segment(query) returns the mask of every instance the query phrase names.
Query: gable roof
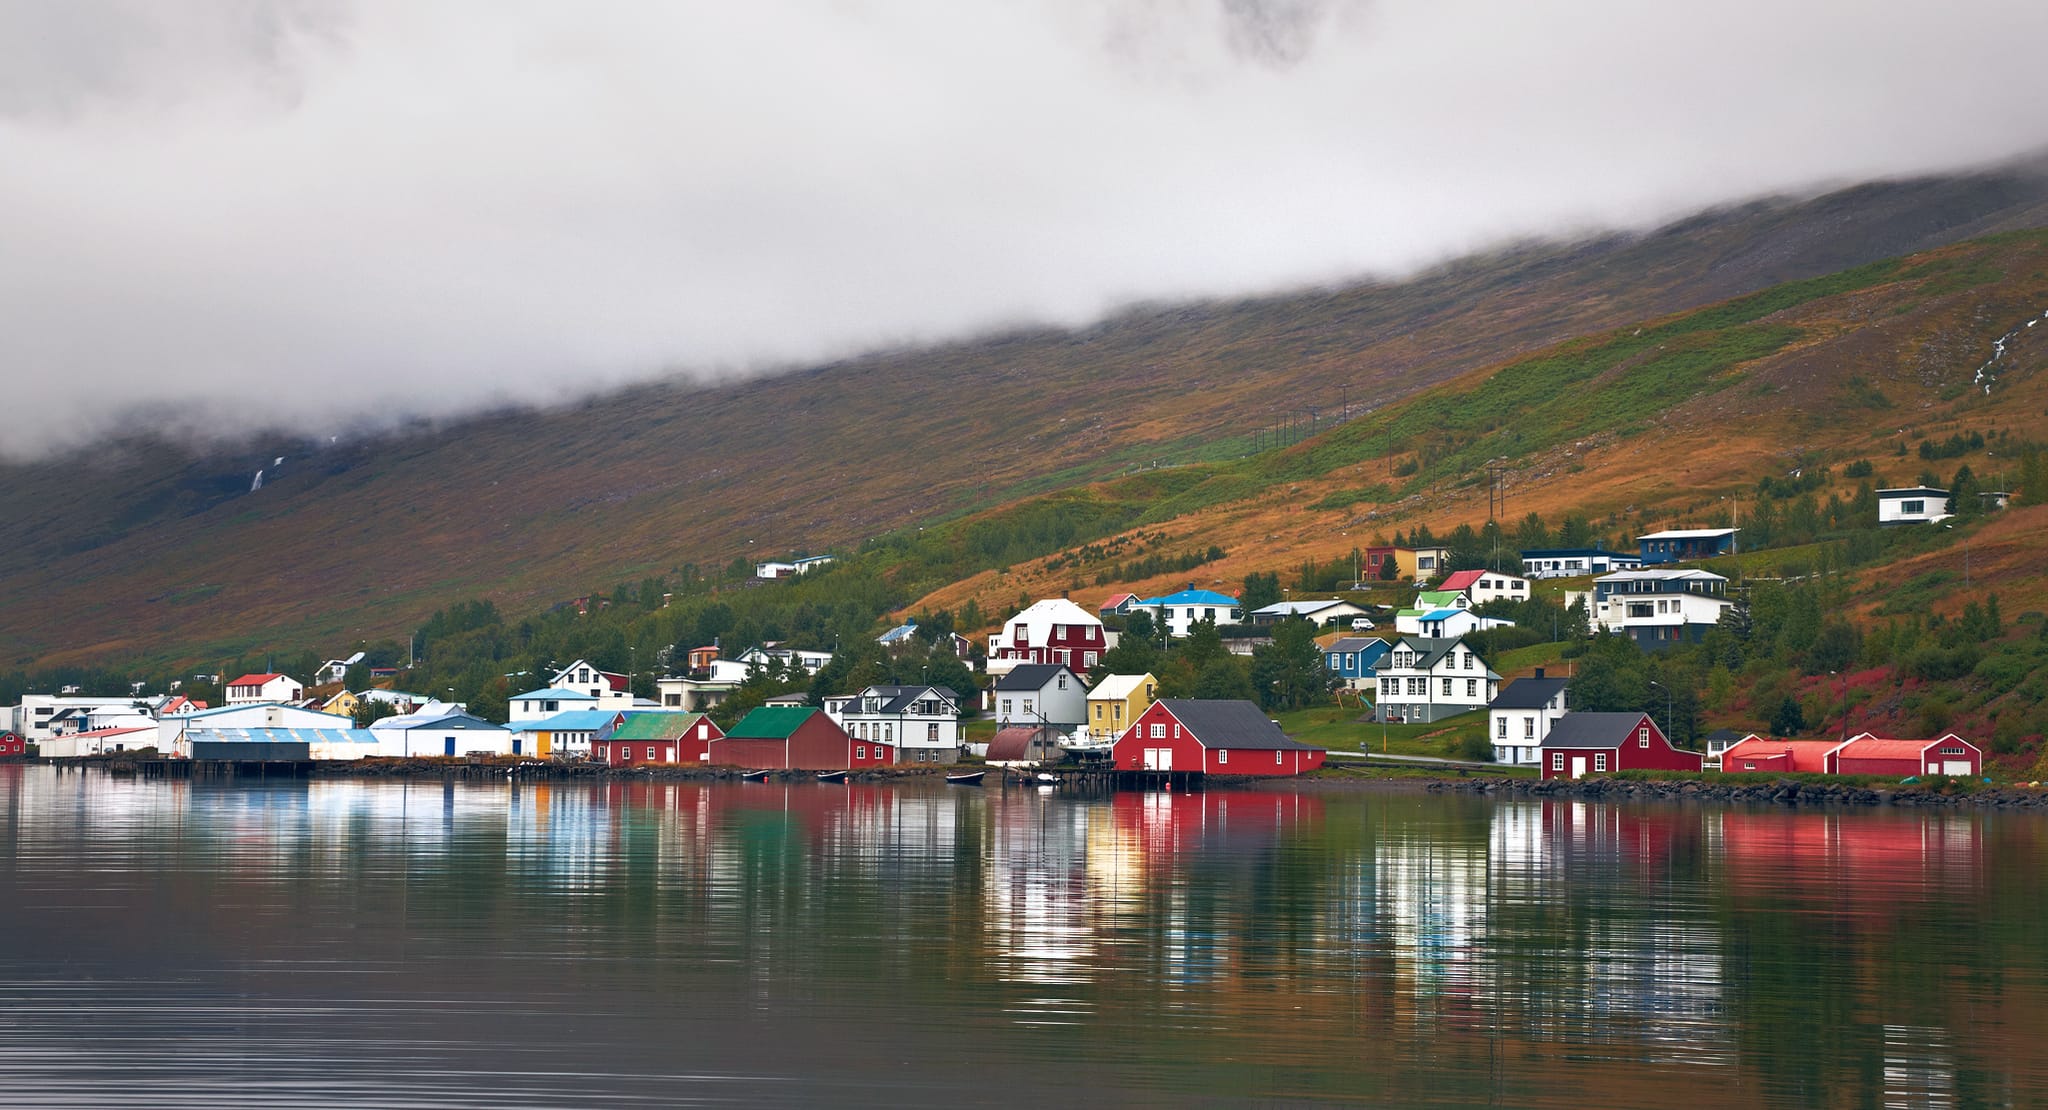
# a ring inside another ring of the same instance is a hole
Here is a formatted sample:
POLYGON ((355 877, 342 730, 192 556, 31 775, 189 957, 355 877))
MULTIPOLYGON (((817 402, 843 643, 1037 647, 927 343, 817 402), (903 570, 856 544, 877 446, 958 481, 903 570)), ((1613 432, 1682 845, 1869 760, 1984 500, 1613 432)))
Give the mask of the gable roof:
POLYGON ((1555 722, 1541 746, 1545 748, 1583 748, 1600 749, 1617 748, 1633 740, 1640 725, 1648 721, 1655 727, 1648 714, 1641 712, 1575 712, 1567 712, 1555 722))
POLYGON ((618 710, 574 710, 560 713, 544 719, 514 722, 506 727, 512 731, 533 733, 542 731, 557 732, 595 732, 605 727, 618 716, 618 710))
POLYGON ((1952 732, 1935 739, 1914 740, 1883 738, 1865 732, 1840 745, 1841 757, 1867 758, 1917 758, 1929 749, 1947 743, 1965 744, 1973 748, 1978 746, 1952 732))
POLYGON ((1275 615, 1307 615, 1340 606, 1362 608, 1356 604, 1340 598, 1289 600, 1259 608, 1253 611, 1254 615, 1266 614, 1275 615))
POLYGON ((1417 594, 1415 604, 1417 608, 1435 609, 1455 607, 1459 596, 1464 591, 1457 589, 1444 588, 1435 590, 1422 591, 1417 594))
POLYGON ((1676 540, 1722 538, 1735 536, 1739 529, 1731 528, 1693 529, 1672 529, 1641 535, 1637 540, 1676 540))
POLYGON ((1416 658, 1410 669, 1430 670, 1448 654, 1462 643, 1461 638, 1405 635, 1396 642, 1396 646, 1405 645, 1416 654, 1416 658))
POLYGON ((901 714, 908 712, 930 692, 957 709, 960 703, 960 696, 948 687, 929 685, 902 686, 896 685, 873 685, 852 693, 834 696, 829 700, 841 702, 845 712, 852 713, 901 714), (881 703, 875 710, 857 709, 854 704, 870 696, 881 699, 881 703))
POLYGON ((808 707, 774 707, 762 706, 751 710, 726 733, 728 739, 786 739, 813 716, 822 711, 808 707))
POLYGON ((624 714, 621 723, 604 738, 610 740, 667 740, 679 738, 690 732, 705 715, 693 712, 632 711, 624 714))
POLYGON ((996 680, 993 689, 1000 691, 1036 691, 1050 683, 1059 672, 1074 673, 1065 664, 1020 664, 996 680))
POLYGON ((1374 653, 1376 648, 1378 654, 1385 654, 1393 646, 1387 641, 1374 637, 1340 637, 1323 650, 1327 652, 1348 652, 1374 653))
POLYGON ((1202 746, 1210 749, 1327 750, 1320 746, 1301 743, 1290 738, 1254 703, 1242 700, 1163 699, 1158 703, 1187 729, 1202 746))
POLYGON ((289 677, 279 673, 263 673, 259 674, 247 674, 230 682, 227 686, 263 685, 275 680, 289 677))
POLYGON ((1909 497, 1938 497, 1945 498, 1949 496, 1949 490, 1924 486, 1877 489, 1876 496, 1880 499, 1899 499, 1909 497))
POLYGON ((1102 622, 1097 614, 1085 610, 1065 597, 1039 600, 1003 622, 1002 631, 1004 635, 1012 635, 1019 624, 1025 625, 1029 644, 1042 645, 1050 639, 1054 625, 1080 625, 1100 627, 1102 622))
POLYGON ((1144 684, 1149 682, 1156 685, 1157 679, 1149 673, 1135 675, 1113 674, 1104 678, 1088 696, 1092 699, 1126 699, 1144 684))
POLYGON ((1128 592, 1121 592, 1112 595, 1100 604, 1099 611, 1107 611, 1113 609, 1129 601, 1134 602, 1139 600, 1136 594, 1128 592))
POLYGON ((1468 589, 1479 581, 1487 572, 1483 570, 1460 570, 1452 573, 1444 578, 1439 587, 1440 590, 1453 591, 1468 589))
POLYGON ((1745 759, 1779 756, 1787 756, 1792 772, 1823 773, 1827 770, 1826 757, 1842 746, 1842 742, 1834 740, 1787 740, 1759 736, 1752 734, 1741 739, 1724 751, 1722 758, 1722 771, 1740 770, 1730 765, 1745 759))
POLYGON ((1238 607, 1238 599, 1211 590, 1184 590, 1172 594, 1146 599, 1141 603, 1148 606, 1189 606, 1193 605, 1208 606, 1238 607))
POLYGON ((507 700, 516 701, 543 700, 593 702, 597 700, 595 696, 579 690, 555 687, 547 687, 518 695, 507 700))
MULTIPOLYGON (((426 718, 399 726, 404 729, 483 730, 504 731, 506 727, 466 712, 458 712, 426 718)), ((390 718, 386 720, 396 721, 403 718, 390 718)))
POLYGON ((1566 678, 1521 678, 1508 685, 1489 705, 1488 709, 1540 709, 1548 706, 1555 697, 1565 689, 1568 683, 1566 678))

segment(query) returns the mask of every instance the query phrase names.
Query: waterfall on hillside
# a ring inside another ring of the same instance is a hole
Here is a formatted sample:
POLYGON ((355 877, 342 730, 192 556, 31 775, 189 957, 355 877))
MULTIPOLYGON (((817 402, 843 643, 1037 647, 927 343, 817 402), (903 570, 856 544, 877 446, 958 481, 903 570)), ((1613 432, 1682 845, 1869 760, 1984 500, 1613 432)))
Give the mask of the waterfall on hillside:
POLYGON ((2048 311, 2044 311, 2040 317, 2030 318, 2020 325, 2013 328, 1994 342, 1992 356, 1977 371, 1972 384, 1980 384, 1988 396, 1997 377, 1992 373, 1993 368, 2003 357, 2006 352, 2007 343, 2023 331, 2034 327, 2044 320, 2048 320, 2048 311))
POLYGON ((263 484, 265 470, 259 469, 254 476, 250 488, 250 492, 254 492, 261 489, 263 484))

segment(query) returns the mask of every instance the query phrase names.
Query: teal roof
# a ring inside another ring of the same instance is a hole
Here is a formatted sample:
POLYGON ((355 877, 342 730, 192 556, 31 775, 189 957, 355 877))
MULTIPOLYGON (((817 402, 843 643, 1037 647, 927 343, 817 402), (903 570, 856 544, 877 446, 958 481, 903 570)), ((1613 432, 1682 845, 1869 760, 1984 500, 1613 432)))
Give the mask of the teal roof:
POLYGON ((752 710, 728 731, 727 737, 734 739, 786 739, 818 710, 807 707, 770 707, 764 706, 752 710))
POLYGON ((616 711, 602 710, 577 710, 564 712, 544 719, 515 722, 506 727, 513 731, 532 733, 541 731, 558 732, 595 732, 607 726, 617 715, 616 711))

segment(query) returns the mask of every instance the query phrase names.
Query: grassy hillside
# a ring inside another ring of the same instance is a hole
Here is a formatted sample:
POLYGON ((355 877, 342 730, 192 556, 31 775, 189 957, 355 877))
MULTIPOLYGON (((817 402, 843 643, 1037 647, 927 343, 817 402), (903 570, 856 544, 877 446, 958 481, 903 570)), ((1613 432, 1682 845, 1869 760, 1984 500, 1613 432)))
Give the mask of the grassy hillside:
POLYGON ((868 358, 722 387, 649 386, 547 412, 504 412, 442 427, 312 443, 279 438, 229 452, 201 452, 145 438, 0 473, 0 511, 11 540, 0 552, 0 638, 15 665, 140 657, 157 661, 400 636, 452 599, 484 595, 512 614, 655 574, 679 580, 730 560, 857 545, 895 531, 896 582, 949 602, 976 596, 990 609, 1149 553, 1223 546, 1230 556, 1201 570, 1219 580, 1304 557, 1338 555, 1390 521, 1470 517, 1480 460, 1513 458, 1516 507, 1585 503, 1632 519, 1696 509, 1698 497, 1783 469, 1802 451, 1877 450, 1897 429, 2002 419, 2029 379, 1987 399, 1968 393, 1967 373, 2038 292, 2039 238, 2023 235, 1888 264, 1878 258, 1985 232, 2048 223, 2048 189, 2033 175, 2009 174, 1860 188, 1799 204, 1761 204, 1702 216, 1651 235, 1522 248, 1457 263, 1411 280, 1239 302, 1139 309, 1078 333, 1041 331, 868 358), (1285 450, 1250 455, 1257 429, 1293 409, 1324 427, 1348 406, 1371 413, 1285 450), (1109 553, 1024 565, 1046 553, 1119 534, 1109 553), (262 491, 248 491, 250 475, 281 454, 262 491), (1768 288, 1702 313, 1666 314, 1768 288), (913 529, 952 521, 926 545, 913 529), (1000 527, 977 516, 1002 505, 1000 527))

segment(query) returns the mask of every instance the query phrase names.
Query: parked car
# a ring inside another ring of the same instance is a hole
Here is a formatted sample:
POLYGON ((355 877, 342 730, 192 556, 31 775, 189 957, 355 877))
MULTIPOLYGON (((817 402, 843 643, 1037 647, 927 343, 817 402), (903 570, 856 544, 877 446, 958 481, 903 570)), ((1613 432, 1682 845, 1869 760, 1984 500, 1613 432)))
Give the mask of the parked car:
POLYGON ((1360 616, 1352 619, 1350 626, 1351 630, 1356 631, 1372 630, 1375 626, 1374 622, 1368 617, 1360 616))

